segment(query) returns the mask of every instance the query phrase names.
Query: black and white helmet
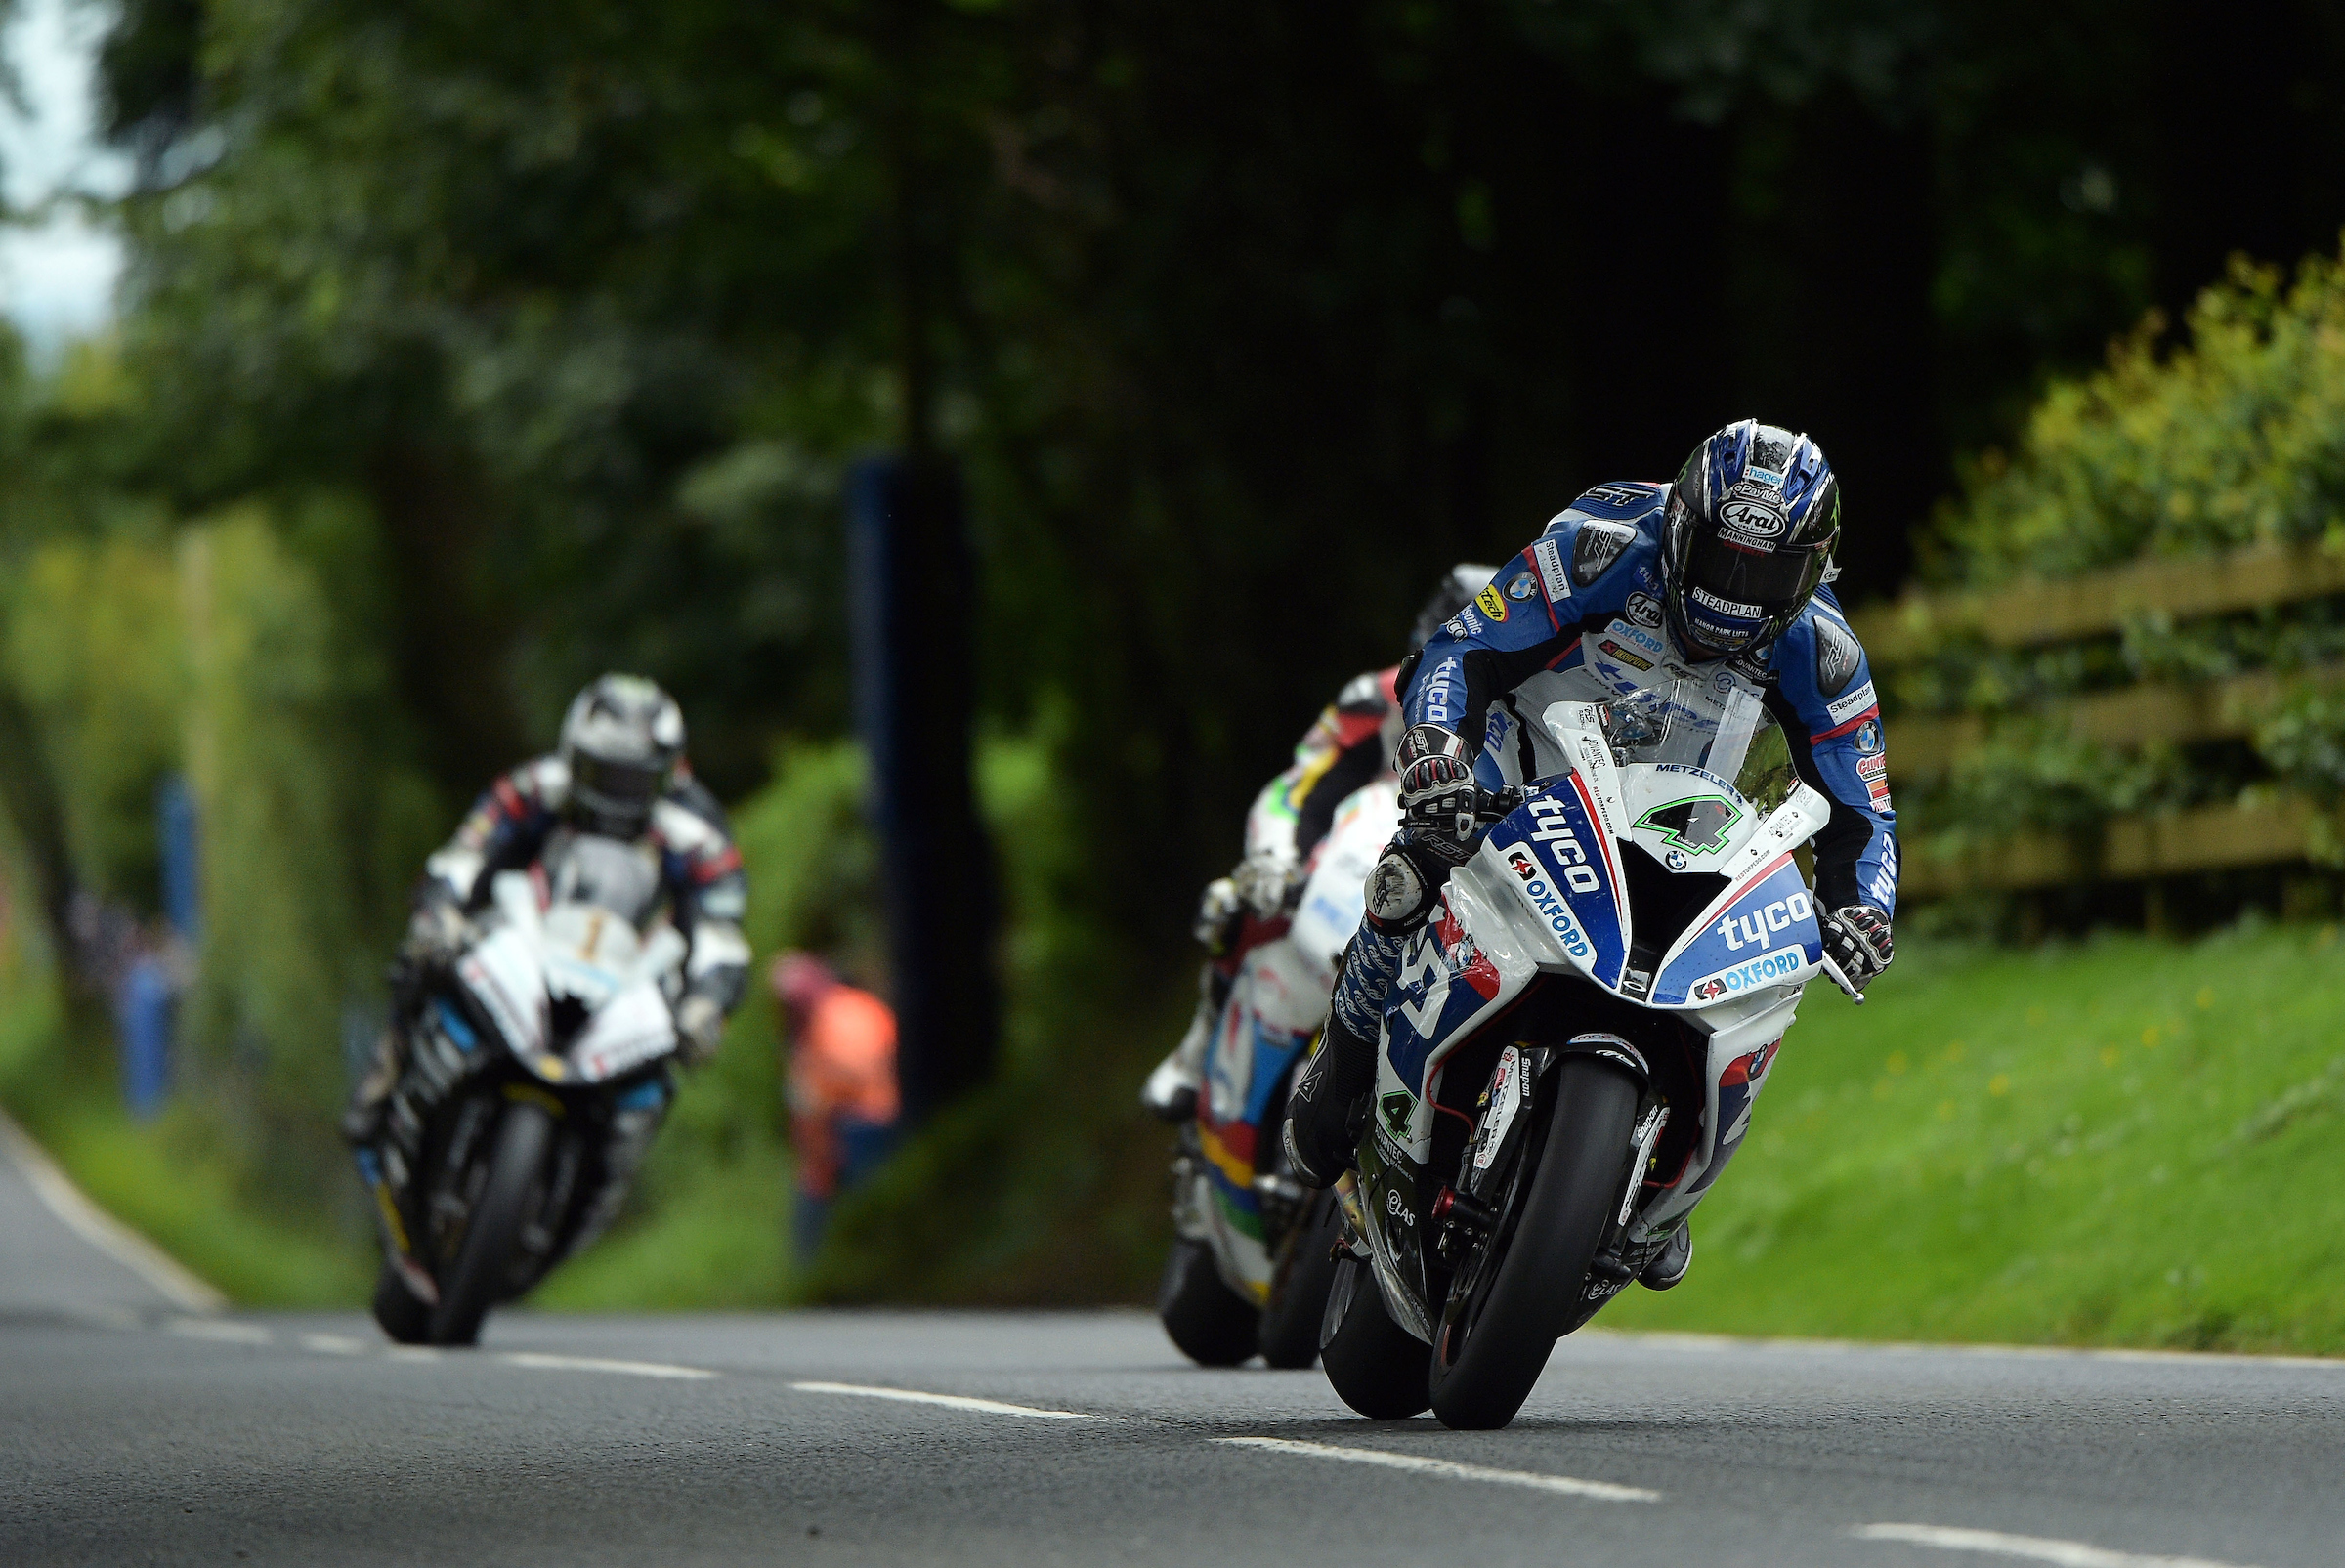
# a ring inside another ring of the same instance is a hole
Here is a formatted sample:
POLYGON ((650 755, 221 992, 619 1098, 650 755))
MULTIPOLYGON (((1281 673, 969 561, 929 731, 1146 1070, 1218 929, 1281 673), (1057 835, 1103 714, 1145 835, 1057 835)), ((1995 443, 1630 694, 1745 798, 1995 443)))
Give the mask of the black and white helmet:
POLYGON ((570 813, 590 830, 630 839, 647 828, 653 805, 669 784, 685 745, 685 727, 678 704, 655 683, 643 677, 614 673, 595 680, 573 700, 561 729, 560 753, 569 770, 570 813))
POLYGON ((1808 436, 1745 419, 1719 432, 1696 448, 1671 487, 1661 534, 1667 612, 1677 635, 1696 649, 1723 656, 1764 645, 1786 630, 1828 576, 1841 527, 1839 482, 1817 445, 1808 436))
POLYGON ((1476 563, 1459 563, 1442 575, 1438 584, 1422 607, 1412 629, 1409 646, 1412 651, 1420 649, 1453 616, 1495 577, 1498 568, 1476 563))

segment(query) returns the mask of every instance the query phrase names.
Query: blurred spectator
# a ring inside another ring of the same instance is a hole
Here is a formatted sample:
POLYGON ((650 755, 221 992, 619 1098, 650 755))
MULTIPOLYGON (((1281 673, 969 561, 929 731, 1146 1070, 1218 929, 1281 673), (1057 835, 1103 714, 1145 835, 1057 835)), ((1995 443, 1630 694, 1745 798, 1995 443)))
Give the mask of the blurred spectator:
POLYGON ((837 1193, 856 1184, 884 1159, 892 1146, 900 1110, 896 1061, 896 1020, 889 1006, 872 994, 842 982, 828 964, 809 954, 792 951, 777 956, 768 974, 784 1022, 792 1138, 798 1162, 793 1240, 799 1261, 809 1261, 819 1248, 837 1193))

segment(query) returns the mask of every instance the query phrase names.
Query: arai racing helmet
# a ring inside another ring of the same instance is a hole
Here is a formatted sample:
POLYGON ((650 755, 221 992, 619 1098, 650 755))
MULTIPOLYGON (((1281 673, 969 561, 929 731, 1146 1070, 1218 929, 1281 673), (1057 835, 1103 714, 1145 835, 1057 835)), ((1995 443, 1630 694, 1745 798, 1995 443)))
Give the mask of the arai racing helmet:
POLYGON ((560 753, 569 770, 569 813, 587 830, 630 840, 647 829, 653 806, 670 783, 685 744, 685 729, 679 706, 656 683, 638 676, 607 673, 583 690, 572 702, 561 729, 560 753))
POLYGON ((1675 633, 1693 653, 1725 656, 1762 647, 1789 627, 1826 577, 1840 530, 1840 487, 1829 464, 1811 438, 1746 419, 1718 432, 1693 451, 1672 487, 1662 525, 1661 551, 1666 579, 1665 604, 1675 633))

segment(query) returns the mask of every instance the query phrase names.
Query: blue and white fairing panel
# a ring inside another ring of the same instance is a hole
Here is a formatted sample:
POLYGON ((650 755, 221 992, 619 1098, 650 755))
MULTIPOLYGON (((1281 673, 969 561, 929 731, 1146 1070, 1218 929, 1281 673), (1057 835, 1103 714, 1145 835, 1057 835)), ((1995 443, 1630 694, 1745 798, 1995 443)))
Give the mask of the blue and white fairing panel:
POLYGON ((1653 1006, 1703 1008, 1749 992, 1803 983, 1821 971, 1822 944, 1811 892, 1788 852, 1727 889, 1680 941, 1682 945, 1667 958, 1654 989, 1653 1006))
POLYGON ((1625 885, 1615 843, 1603 827, 1594 800, 1579 774, 1549 782, 1491 830, 1486 843, 1506 868, 1514 890, 1547 926, 1574 963, 1599 985, 1617 989, 1625 966, 1629 926, 1625 885))

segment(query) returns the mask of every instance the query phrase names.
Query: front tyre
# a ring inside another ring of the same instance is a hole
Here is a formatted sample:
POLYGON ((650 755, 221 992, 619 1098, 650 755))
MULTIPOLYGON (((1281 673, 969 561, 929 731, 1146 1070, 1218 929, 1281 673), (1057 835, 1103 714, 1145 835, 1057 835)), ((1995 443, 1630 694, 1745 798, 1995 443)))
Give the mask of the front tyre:
POLYGON ((485 1315, 500 1296, 514 1259, 522 1231, 542 1197, 542 1176, 556 1128, 552 1116, 538 1105, 517 1100, 508 1104, 499 1122, 486 1178, 468 1215, 457 1255, 441 1280, 441 1302, 432 1315, 430 1337, 438 1345, 476 1344, 485 1315))
POLYGON ((1267 1301, 1261 1309, 1258 1337, 1259 1350, 1268 1367, 1284 1369, 1307 1369, 1318 1356, 1320 1332, 1336 1268, 1333 1251, 1342 1232, 1341 1212, 1332 1193, 1324 1191, 1314 1194, 1308 1207, 1283 1239, 1276 1253, 1267 1301))
POLYGON ((1173 1344, 1192 1360, 1207 1367, 1235 1367, 1248 1359, 1257 1351, 1258 1308, 1232 1292, 1220 1277, 1208 1243, 1176 1237, 1161 1283, 1158 1300, 1158 1315, 1173 1344))
POLYGON ((416 1345, 427 1343, 430 1337, 432 1308, 412 1293, 395 1268, 386 1261, 381 1267, 371 1304, 372 1316, 389 1338, 398 1345, 416 1345))
POLYGON ((1499 1225, 1457 1270, 1436 1333, 1429 1376, 1432 1410, 1451 1428, 1491 1429, 1510 1423, 1524 1402, 1580 1303, 1585 1278, 1620 1195, 1641 1090, 1625 1073, 1593 1057, 1568 1055, 1556 1070, 1554 1099, 1544 1140, 1524 1150, 1529 1191, 1519 1198, 1521 1175, 1502 1208, 1499 1225))
POLYGON ((1367 1264, 1348 1254, 1337 1261, 1322 1329, 1319 1358, 1332 1387, 1349 1408, 1369 1419, 1399 1420, 1422 1414, 1429 1404, 1424 1345, 1390 1319, 1367 1264))

